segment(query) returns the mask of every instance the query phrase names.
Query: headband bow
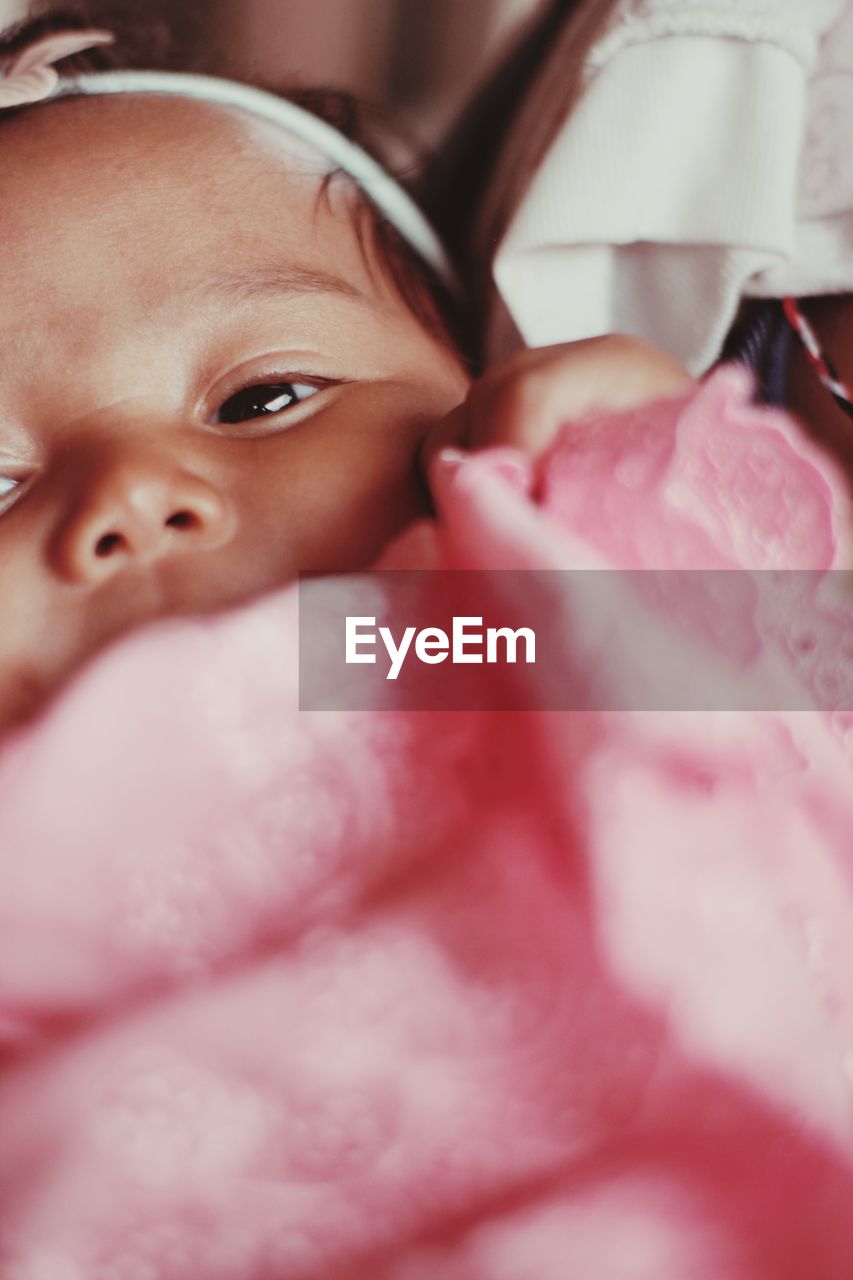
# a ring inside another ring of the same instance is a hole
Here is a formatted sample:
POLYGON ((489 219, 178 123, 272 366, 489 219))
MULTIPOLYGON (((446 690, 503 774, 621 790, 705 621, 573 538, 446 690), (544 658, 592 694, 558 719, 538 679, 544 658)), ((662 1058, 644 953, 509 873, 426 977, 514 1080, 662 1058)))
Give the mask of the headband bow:
POLYGON ((57 61, 102 45, 111 44, 115 38, 109 32, 95 28, 76 31, 50 33, 27 47, 0 71, 0 109, 24 106, 44 100, 54 92, 60 80, 54 65, 57 61))

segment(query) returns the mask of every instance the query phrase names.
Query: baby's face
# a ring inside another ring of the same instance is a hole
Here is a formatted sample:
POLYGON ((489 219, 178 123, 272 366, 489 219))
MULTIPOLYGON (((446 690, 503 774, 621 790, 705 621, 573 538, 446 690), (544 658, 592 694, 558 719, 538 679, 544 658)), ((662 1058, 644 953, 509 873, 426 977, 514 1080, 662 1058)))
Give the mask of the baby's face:
POLYGON ((386 539, 422 508, 416 457, 424 433, 464 397, 467 379, 456 357, 423 329, 362 250, 343 190, 319 198, 320 180, 305 164, 286 163, 287 140, 270 126, 216 108, 175 99, 123 98, 54 102, 0 126, 0 724, 16 717, 108 639, 154 616, 219 609, 286 582, 300 571, 343 571, 366 564, 386 539))

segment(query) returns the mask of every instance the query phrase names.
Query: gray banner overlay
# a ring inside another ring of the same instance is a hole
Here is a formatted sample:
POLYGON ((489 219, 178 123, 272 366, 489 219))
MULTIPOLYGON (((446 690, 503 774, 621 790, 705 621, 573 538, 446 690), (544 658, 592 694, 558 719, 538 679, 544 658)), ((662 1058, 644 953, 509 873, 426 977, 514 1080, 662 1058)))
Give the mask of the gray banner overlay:
POLYGON ((705 571, 578 571, 375 572, 336 578, 302 578, 299 585, 300 707, 305 710, 718 710, 853 710, 853 574, 842 572, 709 570, 705 571))

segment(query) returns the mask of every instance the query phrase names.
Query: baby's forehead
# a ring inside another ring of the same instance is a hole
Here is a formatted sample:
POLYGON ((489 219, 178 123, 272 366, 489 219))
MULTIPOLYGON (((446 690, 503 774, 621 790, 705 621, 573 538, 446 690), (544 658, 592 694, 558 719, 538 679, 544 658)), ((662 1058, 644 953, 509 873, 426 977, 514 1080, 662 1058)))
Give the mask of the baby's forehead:
MULTIPOLYGON (((37 276, 39 262, 62 278, 73 276, 73 261, 88 257, 87 242, 96 237, 121 270, 129 253, 167 272, 191 260, 200 270, 206 258, 220 268, 230 256, 281 251, 295 260, 317 261, 333 258, 336 269, 364 276, 363 254, 352 215, 352 187, 333 183, 335 195, 325 200, 330 162, 281 128, 234 108, 169 96, 129 95, 107 98, 73 98, 46 103, 0 123, 0 237, 8 249, 7 272, 29 268, 37 276)), ((0 262, 0 278, 7 276, 0 262)))
POLYGON ((329 159, 282 127, 234 107, 167 94, 130 94, 69 97, 40 104, 0 124, 0 150, 16 157, 13 169, 24 163, 28 169, 48 166, 58 158, 71 173, 83 162, 101 167, 101 172, 134 164, 139 177, 159 166, 189 165, 191 174, 206 162, 246 167, 264 166, 268 172, 320 179, 333 169, 329 159))

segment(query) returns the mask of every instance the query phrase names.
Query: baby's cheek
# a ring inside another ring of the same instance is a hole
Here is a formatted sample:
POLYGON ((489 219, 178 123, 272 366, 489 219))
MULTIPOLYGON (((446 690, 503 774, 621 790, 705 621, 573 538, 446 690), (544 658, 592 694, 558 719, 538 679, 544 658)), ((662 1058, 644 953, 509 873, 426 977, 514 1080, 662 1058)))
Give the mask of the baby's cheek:
POLYGON ((426 423, 415 431, 407 424, 397 429, 352 431, 328 441, 301 462, 298 486, 293 501, 289 530, 299 571, 342 572, 367 566, 400 530, 427 510, 426 492, 418 472, 417 457, 426 423))
POLYGON ((44 591, 44 578, 33 556, 23 553, 0 529, 0 733, 4 733, 33 714, 45 700, 51 680, 48 673, 61 664, 59 650, 62 640, 62 627, 44 591))

